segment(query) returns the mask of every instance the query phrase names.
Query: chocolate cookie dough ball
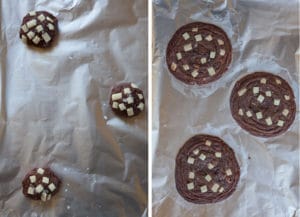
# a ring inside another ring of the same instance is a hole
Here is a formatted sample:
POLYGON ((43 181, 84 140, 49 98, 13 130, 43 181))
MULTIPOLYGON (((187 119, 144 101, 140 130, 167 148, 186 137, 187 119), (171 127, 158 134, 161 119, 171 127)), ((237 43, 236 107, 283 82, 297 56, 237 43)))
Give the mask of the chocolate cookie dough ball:
POLYGON ((20 37, 25 44, 41 48, 47 48, 51 46, 58 33, 58 22, 57 18, 48 12, 44 11, 32 11, 27 14, 23 19, 20 30, 20 37))
POLYGON ((23 187, 23 194, 27 197, 34 200, 40 200, 44 202, 49 201, 53 195, 54 196, 59 190, 59 189, 61 182, 59 178, 48 168, 35 168, 26 175, 22 183, 23 187))
POLYGON ((131 83, 122 83, 112 88, 111 94, 110 97, 110 104, 113 111, 117 114, 121 116, 128 117, 132 117, 137 115, 143 111, 145 106, 145 102, 143 93, 135 84, 131 83))

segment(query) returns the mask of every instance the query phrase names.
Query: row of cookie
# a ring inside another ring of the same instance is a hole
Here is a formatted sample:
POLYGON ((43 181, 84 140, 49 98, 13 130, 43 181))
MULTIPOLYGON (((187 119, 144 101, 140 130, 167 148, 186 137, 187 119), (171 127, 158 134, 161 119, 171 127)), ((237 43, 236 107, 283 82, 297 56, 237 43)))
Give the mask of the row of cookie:
MULTIPOLYGON (((294 94, 292 89, 286 81, 280 77, 267 72, 255 72, 244 77, 237 81, 232 91, 230 99, 230 104, 231 112, 233 117, 241 127, 253 135, 264 137, 272 137, 284 133, 291 125, 295 119, 296 107, 294 94)), ((195 22, 183 26, 177 30, 169 42, 166 53, 166 61, 170 72, 178 79, 188 84, 195 84, 202 85, 219 79, 227 70, 230 64, 232 57, 232 49, 230 41, 225 32, 220 28, 214 25, 200 22, 195 22)))

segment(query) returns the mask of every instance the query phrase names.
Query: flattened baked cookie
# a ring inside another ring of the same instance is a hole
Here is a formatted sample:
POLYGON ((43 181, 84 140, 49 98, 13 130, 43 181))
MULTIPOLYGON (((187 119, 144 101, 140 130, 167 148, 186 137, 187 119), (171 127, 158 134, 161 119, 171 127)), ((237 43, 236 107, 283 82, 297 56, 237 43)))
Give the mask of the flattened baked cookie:
POLYGON ((293 91, 287 82, 280 77, 267 72, 255 72, 244 77, 237 81, 232 91, 230 99, 231 112, 233 117, 241 127, 250 133, 256 136, 267 137, 275 136, 283 133, 288 129, 295 119, 296 107, 293 91))
POLYGON ((228 198, 235 190, 239 180, 240 174, 240 169, 233 150, 223 141, 217 137, 209 135, 196 135, 188 140, 179 151, 176 158, 175 178, 177 191, 186 200, 193 203, 199 204, 214 203, 228 198))
POLYGON ((45 202, 51 199, 51 197, 55 195, 59 190, 59 189, 61 182, 59 178, 48 168, 35 168, 26 175, 22 183, 23 187, 23 194, 27 197, 34 200, 41 200, 45 202))
POLYGON ((166 59, 169 70, 176 78, 188 84, 196 84, 200 85, 215 81, 221 77, 226 72, 232 57, 232 49, 230 41, 224 31, 220 28, 211 24, 199 22, 195 22, 183 26, 176 31, 168 45, 166 55, 166 59))
POLYGON ((58 22, 57 18, 48 12, 44 11, 32 11, 27 14, 23 19, 23 21, 20 30, 20 37, 24 43, 37 47, 43 48, 47 48, 51 46, 54 40, 58 33, 58 22))
POLYGON ((116 114, 127 117, 132 117, 137 115, 143 111, 144 110, 145 102, 143 93, 135 84, 131 83, 122 83, 112 88, 110 99, 110 104, 112 109, 116 114))

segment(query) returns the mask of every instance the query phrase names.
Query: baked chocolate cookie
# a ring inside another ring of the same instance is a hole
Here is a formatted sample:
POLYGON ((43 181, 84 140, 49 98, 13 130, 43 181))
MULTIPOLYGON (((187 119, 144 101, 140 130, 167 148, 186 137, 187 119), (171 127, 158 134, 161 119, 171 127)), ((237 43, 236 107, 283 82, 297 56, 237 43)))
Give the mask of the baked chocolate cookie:
POLYGON ((263 137, 272 137, 283 133, 288 129, 295 119, 296 107, 293 91, 287 82, 280 77, 266 72, 255 72, 244 77, 237 81, 231 93, 230 102, 231 112, 233 117, 241 127, 253 135, 263 137))
POLYGON ((46 201, 50 200, 52 196, 54 196, 59 190, 59 189, 61 182, 59 178, 48 168, 35 168, 26 175, 22 183, 23 187, 23 194, 27 197, 34 200, 41 200, 45 202, 46 201))
POLYGON ((196 135, 188 140, 179 151, 176 158, 175 178, 177 191, 186 200, 193 203, 199 204, 214 203, 228 198, 235 190, 239 180, 240 174, 240 169, 233 150, 222 140, 217 137, 209 135, 196 135))
POLYGON ((224 31, 220 28, 211 24, 199 22, 195 22, 183 26, 177 30, 167 46, 166 59, 169 71, 178 79, 188 84, 196 84, 200 85, 215 81, 221 77, 227 70, 232 58, 232 49, 230 41, 224 31))
POLYGON ((32 11, 27 14, 23 19, 20 30, 20 37, 24 43, 37 47, 42 48, 47 48, 51 46, 58 33, 58 22, 57 18, 48 12, 44 11, 32 11))
POLYGON ((112 89, 110 97, 110 104, 113 111, 117 114, 121 116, 130 117, 136 116, 137 115, 144 110, 145 103, 144 98, 143 92, 136 85, 132 83, 122 83, 112 88, 112 89))

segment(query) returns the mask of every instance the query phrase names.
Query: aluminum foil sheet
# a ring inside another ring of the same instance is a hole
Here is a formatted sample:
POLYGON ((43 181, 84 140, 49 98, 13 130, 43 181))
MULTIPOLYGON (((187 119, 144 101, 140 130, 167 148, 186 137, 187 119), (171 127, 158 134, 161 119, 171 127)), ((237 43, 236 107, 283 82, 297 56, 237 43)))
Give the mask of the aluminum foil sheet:
POLYGON ((299 202, 299 83, 299 77, 296 63, 300 55, 296 53, 299 44, 298 0, 285 1, 275 0, 271 1, 261 0, 196 0, 192 1, 176 0, 153 0, 153 24, 154 28, 153 65, 153 182, 153 216, 158 217, 172 216, 199 217, 300 217, 299 202), (185 201, 176 190, 174 177, 175 167, 175 159, 179 149, 189 138, 197 134, 211 134, 221 138, 234 149, 237 158, 241 169, 241 176, 235 193, 225 200, 214 204, 198 205, 185 201), (295 121, 287 132, 279 136, 268 138, 255 137, 240 128, 231 115, 229 101, 231 90, 238 79, 256 70, 267 71, 281 76, 290 84, 294 91, 298 108, 295 121), (200 21, 215 24, 224 29, 231 41, 233 48, 233 59, 228 71, 217 81, 200 87, 187 85, 179 81, 168 71, 165 59, 165 55, 167 44, 176 30, 183 25, 194 21, 200 21))
POLYGON ((1 95, 0 126, 0 217, 130 217, 147 216, 147 111, 131 120, 120 118, 113 114, 109 106, 109 95, 111 87, 120 82, 134 82, 143 90, 147 99, 147 3, 142 0, 104 0, 40 0, 34 1, 0 0, 1 23, 0 48, 1 95), (58 17, 60 34, 57 43, 52 50, 43 52, 27 47, 20 41, 18 33, 23 16, 31 10, 46 10, 58 17), (27 172, 33 168, 49 166, 63 181, 60 191, 49 203, 35 202, 23 197, 21 183, 27 172))

